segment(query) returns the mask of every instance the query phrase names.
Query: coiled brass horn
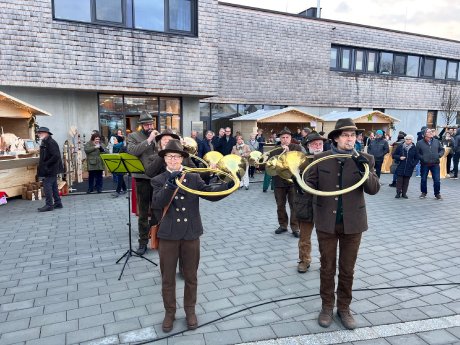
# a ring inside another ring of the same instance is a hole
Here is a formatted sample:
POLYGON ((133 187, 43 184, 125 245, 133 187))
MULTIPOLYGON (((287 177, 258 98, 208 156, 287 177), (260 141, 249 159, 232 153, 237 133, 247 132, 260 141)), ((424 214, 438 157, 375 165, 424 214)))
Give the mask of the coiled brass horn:
POLYGON ((276 147, 264 153, 263 154, 256 163, 256 165, 262 165, 266 164, 273 155, 275 151, 279 151, 278 155, 279 154, 280 154, 285 150, 281 147, 276 147))
POLYGON ((197 155, 198 149, 198 145, 195 139, 194 139, 190 137, 184 137, 182 141, 183 143, 183 147, 184 151, 188 152, 190 157, 199 161, 205 166, 203 167, 209 168, 209 164, 203 159, 198 156, 197 155))
POLYGON ((180 177, 176 178, 176 183, 178 187, 192 194, 203 196, 222 196, 230 194, 239 189, 239 181, 237 177, 231 174, 218 169, 206 168, 189 168, 184 170, 185 174, 190 173, 209 173, 222 174, 230 179, 234 182, 234 186, 229 189, 222 191, 211 192, 209 191, 202 191, 194 190, 184 185, 180 181, 180 177))

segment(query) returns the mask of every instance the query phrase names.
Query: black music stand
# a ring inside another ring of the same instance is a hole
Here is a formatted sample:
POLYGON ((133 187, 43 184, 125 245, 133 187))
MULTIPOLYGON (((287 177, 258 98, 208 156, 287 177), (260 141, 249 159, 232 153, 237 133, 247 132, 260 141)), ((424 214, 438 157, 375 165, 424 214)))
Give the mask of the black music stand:
POLYGON ((126 255, 126 258, 119 277, 118 280, 120 280, 126 265, 130 257, 136 256, 148 261, 158 267, 156 263, 138 253, 132 249, 131 213, 131 196, 130 191, 132 186, 131 182, 132 180, 131 173, 144 173, 144 168, 140 160, 135 156, 125 153, 121 153, 119 154, 101 154, 101 157, 111 173, 127 173, 128 179, 128 191, 127 195, 128 205, 128 224, 127 222, 129 233, 129 248, 116 262, 117 265, 126 255))

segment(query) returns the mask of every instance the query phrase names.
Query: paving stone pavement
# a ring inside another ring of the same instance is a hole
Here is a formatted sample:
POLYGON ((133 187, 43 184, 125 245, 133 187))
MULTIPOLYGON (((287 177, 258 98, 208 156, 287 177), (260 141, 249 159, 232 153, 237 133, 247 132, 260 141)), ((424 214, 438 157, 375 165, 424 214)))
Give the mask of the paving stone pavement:
MULTIPOLYGON (((218 345, 265 341, 260 344, 451 344, 460 344, 460 286, 417 286, 427 284, 460 282, 460 239, 458 203, 459 180, 443 180, 441 190, 444 200, 436 201, 432 194, 425 200, 418 200, 420 180, 414 177, 410 180, 409 200, 394 199, 395 189, 388 186, 391 176, 383 175, 381 192, 376 196, 367 197, 369 229, 364 235, 356 267, 354 288, 413 286, 388 290, 363 290, 354 293, 352 307, 360 327, 354 331, 345 331, 337 319, 329 329, 318 327, 316 319, 321 303, 319 297, 319 262, 316 236, 313 235, 313 261, 309 272, 299 275, 296 270, 298 251, 296 238, 288 233, 274 235, 277 224, 273 192, 262 193, 261 182, 251 183, 249 191, 241 190, 217 203, 202 201, 201 206, 205 233, 201 239, 202 252, 199 273, 198 319, 201 324, 210 323, 196 330, 154 342, 161 345, 195 344, 218 345), (247 307, 290 297, 298 298, 260 305, 216 322, 212 321, 247 307)), ((128 249, 127 200, 123 198, 112 199, 109 193, 63 197, 64 209, 43 213, 35 211, 43 203, 13 199, 0 208, 0 344, 120 344, 145 342, 165 336, 161 330, 163 312, 159 269, 144 260, 132 257, 119 281, 121 265, 114 262, 128 249)), ((174 331, 185 330, 184 314, 180 298, 174 331)), ((137 244, 137 220, 133 217, 133 247, 137 244)), ((158 262, 157 251, 149 251, 146 257, 158 262)), ((183 283, 178 277, 177 296, 183 295, 183 283)))

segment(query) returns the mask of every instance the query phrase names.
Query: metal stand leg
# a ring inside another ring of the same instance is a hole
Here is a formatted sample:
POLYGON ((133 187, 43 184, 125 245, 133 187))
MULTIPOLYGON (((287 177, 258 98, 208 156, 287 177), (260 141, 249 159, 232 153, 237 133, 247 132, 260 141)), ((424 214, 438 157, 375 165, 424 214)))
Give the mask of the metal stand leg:
POLYGON ((132 186, 131 179, 132 181, 131 174, 128 174, 128 180, 129 178, 128 185, 127 199, 128 201, 128 224, 127 222, 129 233, 129 249, 116 261, 116 265, 117 264, 126 256, 125 262, 124 263, 119 277, 118 280, 121 280, 124 270, 127 264, 129 259, 133 256, 136 256, 141 258, 151 263, 156 266, 158 266, 156 263, 133 250, 132 247, 132 238, 131 233, 132 235, 131 226, 131 196, 130 191, 132 186))

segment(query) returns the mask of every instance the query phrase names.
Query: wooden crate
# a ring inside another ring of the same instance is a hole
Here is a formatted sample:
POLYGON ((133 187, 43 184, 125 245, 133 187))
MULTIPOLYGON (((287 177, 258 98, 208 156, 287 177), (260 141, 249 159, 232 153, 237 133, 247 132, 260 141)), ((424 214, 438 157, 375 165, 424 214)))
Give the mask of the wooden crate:
POLYGON ((6 193, 9 197, 11 197, 22 195, 22 189, 23 185, 35 181, 36 169, 36 165, 27 166, 0 170, 0 190, 6 193))

